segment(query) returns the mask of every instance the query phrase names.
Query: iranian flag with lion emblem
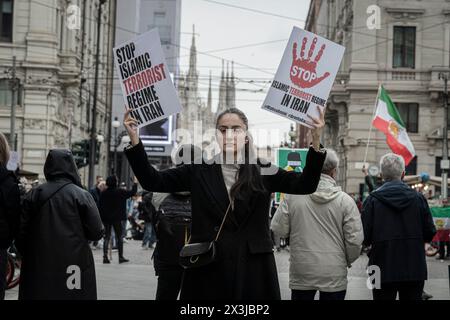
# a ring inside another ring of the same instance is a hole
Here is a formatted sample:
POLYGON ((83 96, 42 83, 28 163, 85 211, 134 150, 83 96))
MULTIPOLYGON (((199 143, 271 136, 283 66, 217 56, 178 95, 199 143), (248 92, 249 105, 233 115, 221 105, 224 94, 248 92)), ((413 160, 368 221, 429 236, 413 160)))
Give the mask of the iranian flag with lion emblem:
POLYGON ((403 122, 397 109, 389 96, 381 85, 377 97, 376 113, 372 123, 374 127, 383 132, 386 136, 387 143, 392 151, 394 153, 403 157, 406 166, 408 165, 415 155, 415 151, 407 133, 405 124, 403 122))

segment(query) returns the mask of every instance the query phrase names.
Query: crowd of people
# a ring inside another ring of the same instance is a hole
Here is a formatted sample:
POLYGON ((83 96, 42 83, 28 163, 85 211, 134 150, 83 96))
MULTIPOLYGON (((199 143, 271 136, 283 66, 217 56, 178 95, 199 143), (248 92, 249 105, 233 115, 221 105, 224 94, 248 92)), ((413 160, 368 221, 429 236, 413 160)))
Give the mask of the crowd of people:
MULTIPOLYGON (((131 190, 121 186, 116 176, 112 175, 105 180, 99 176, 93 189, 88 191, 82 185, 71 151, 54 149, 49 152, 44 167, 46 182, 33 188, 21 198, 17 178, 5 168, 9 157, 9 147, 4 135, 0 135, 0 299, 4 296, 4 280, 6 251, 13 241, 22 257, 19 299, 97 299, 95 268, 92 250, 102 245, 104 264, 111 263, 110 245, 118 250, 118 263, 125 263, 123 244, 130 232, 133 239, 142 240, 142 249, 154 248, 153 263, 158 280, 156 300, 195 299, 209 300, 224 299, 281 299, 273 239, 289 239, 290 261, 290 287, 293 300, 313 300, 318 292, 320 300, 344 300, 347 292, 348 270, 360 256, 363 246, 368 248, 369 266, 376 267, 380 273, 373 284, 373 299, 398 299, 421 300, 427 273, 425 244, 431 242, 436 232, 426 198, 402 182, 405 172, 403 157, 388 153, 380 159, 381 179, 359 209, 354 199, 343 191, 336 181, 339 159, 336 152, 321 145, 320 138, 324 123, 324 113, 320 110, 320 118, 312 118, 311 143, 302 172, 287 171, 254 158, 254 147, 246 115, 238 109, 230 108, 219 115, 216 122, 217 140, 222 152, 211 162, 182 161, 171 169, 157 170, 150 164, 137 132, 137 122, 127 112, 123 122, 132 142, 124 150, 135 176, 131 190), (278 207, 272 206, 275 191, 286 194, 278 207), (67 277, 81 269, 79 279, 70 285, 67 277), (261 174, 265 169, 274 169, 273 174, 261 174), (241 154, 244 164, 235 161, 241 154), (144 190, 138 194, 138 182, 144 190)), ((196 153, 193 147, 180 149, 189 154, 192 161, 196 153)))

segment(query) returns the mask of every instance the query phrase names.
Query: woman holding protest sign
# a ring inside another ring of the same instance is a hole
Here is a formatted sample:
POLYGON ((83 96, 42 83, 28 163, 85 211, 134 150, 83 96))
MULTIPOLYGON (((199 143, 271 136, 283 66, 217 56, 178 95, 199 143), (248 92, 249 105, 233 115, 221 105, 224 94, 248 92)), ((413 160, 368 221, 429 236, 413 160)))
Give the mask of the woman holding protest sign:
POLYGON ((180 254, 180 262, 185 269, 180 299, 280 299, 280 291, 268 221, 271 192, 282 192, 292 194, 310 194, 316 191, 326 152, 320 149, 320 137, 324 124, 324 112, 319 110, 320 118, 310 117, 313 128, 311 132, 313 141, 308 153, 305 167, 303 173, 289 172, 269 164, 264 164, 255 157, 252 140, 248 130, 248 120, 243 112, 235 108, 229 108, 219 115, 216 122, 216 136, 221 152, 214 157, 214 161, 203 159, 202 164, 186 164, 159 172, 149 164, 146 153, 137 133, 137 121, 131 117, 129 112, 125 113, 124 124, 132 141, 125 151, 127 158, 143 188, 150 191, 161 192, 190 191, 192 196, 192 221, 191 236, 180 254))

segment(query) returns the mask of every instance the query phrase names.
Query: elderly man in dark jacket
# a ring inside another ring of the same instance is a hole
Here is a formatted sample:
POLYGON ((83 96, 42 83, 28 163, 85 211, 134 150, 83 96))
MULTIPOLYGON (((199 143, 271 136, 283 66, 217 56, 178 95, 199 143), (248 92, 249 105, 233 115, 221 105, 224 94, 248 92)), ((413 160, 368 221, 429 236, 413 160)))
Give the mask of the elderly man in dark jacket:
POLYGON ((127 220, 126 205, 127 199, 133 196, 137 193, 137 182, 135 177, 133 186, 131 190, 125 190, 121 188, 118 188, 118 181, 116 176, 111 176, 107 178, 106 183, 107 189, 101 193, 99 202, 100 214, 105 227, 105 235, 103 248, 104 250, 104 254, 103 263, 110 263, 108 256, 108 249, 111 236, 111 229, 114 228, 118 247, 119 263, 129 262, 129 260, 123 257, 122 221, 127 220))
POLYGON ((29 192, 24 200, 19 235, 17 239, 17 246, 23 257, 19 293, 19 299, 81 300, 97 298, 95 269, 93 257, 88 242, 98 240, 103 236, 103 228, 96 204, 89 192, 83 189, 73 157, 69 150, 51 150, 48 155, 44 167, 44 172, 47 182, 29 192))
POLYGON ((372 246, 369 256, 369 266, 374 266, 379 275, 373 275, 375 279, 379 276, 381 288, 377 289, 377 283, 373 291, 374 300, 395 300, 398 292, 400 300, 421 300, 424 283, 427 278, 427 268, 425 255, 424 244, 431 241, 436 231, 427 202, 423 195, 415 191, 402 182, 405 172, 405 164, 403 158, 391 153, 382 157, 380 164, 382 177, 385 182, 380 188, 372 192, 365 202, 362 215, 362 219, 365 239, 363 244, 372 246))

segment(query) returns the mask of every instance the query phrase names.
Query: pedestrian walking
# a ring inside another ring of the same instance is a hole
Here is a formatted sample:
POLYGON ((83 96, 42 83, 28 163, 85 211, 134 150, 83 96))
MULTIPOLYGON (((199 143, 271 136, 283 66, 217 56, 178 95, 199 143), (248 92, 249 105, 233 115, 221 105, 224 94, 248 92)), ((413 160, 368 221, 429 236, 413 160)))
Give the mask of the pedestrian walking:
POLYGON ((364 203, 362 217, 364 233, 364 244, 371 247, 369 255, 369 266, 374 266, 375 270, 379 270, 381 286, 378 290, 376 283, 373 292, 373 300, 395 300, 398 292, 400 300, 421 300, 425 280, 427 280, 427 268, 425 255, 424 244, 430 242, 436 232, 431 213, 427 202, 423 195, 402 182, 405 172, 405 163, 401 156, 390 153, 383 156, 380 161, 381 176, 384 181, 383 185, 371 193, 364 203))
POLYGON ((106 186, 104 179, 100 176, 97 176, 96 178, 96 182, 95 187, 90 190, 89 191, 94 199, 94 200, 96 204, 98 208, 99 206, 99 201, 101 192, 105 190, 106 186))
MULTIPOLYGON (((97 207, 99 211, 99 203, 100 195, 106 188, 106 184, 102 176, 97 176, 96 179, 96 184, 94 188, 93 188, 89 191, 93 198, 97 206, 97 207)), ((98 241, 94 241, 92 244, 92 247, 94 250, 97 249, 98 243, 98 241)))
POLYGON ((290 239, 290 273, 289 286, 292 291, 292 300, 313 300, 318 290, 320 300, 344 300, 347 288, 347 270, 359 256, 363 239, 363 233, 360 213, 353 199, 336 184, 337 169, 339 165, 339 160, 335 151, 327 149, 327 153, 318 187, 315 193, 308 195, 285 195, 271 222, 271 228, 275 234, 281 237, 290 239))
POLYGON ((19 234, 17 241, 17 247, 22 256, 22 261, 20 277, 19 300, 72 300, 97 299, 96 278, 93 256, 88 241, 97 241, 103 236, 103 227, 96 204, 89 192, 83 189, 75 162, 69 150, 55 150, 49 152, 44 167, 44 174, 47 182, 33 189, 25 196, 19 234))
POLYGON ((123 240, 122 236, 123 232, 122 221, 127 220, 127 216, 126 205, 127 199, 135 195, 137 191, 137 184, 136 177, 132 189, 128 190, 118 187, 118 180, 116 176, 109 176, 106 181, 107 189, 101 193, 99 202, 101 218, 105 227, 105 234, 103 248, 104 252, 103 263, 107 264, 110 263, 108 256, 108 252, 111 235, 111 229, 114 228, 118 250, 119 260, 119 264, 130 261, 123 256, 123 240))
POLYGON ((10 149, 6 138, 0 131, 0 300, 3 300, 5 295, 7 263, 7 250, 11 245, 18 232, 20 220, 20 197, 19 182, 13 172, 7 170, 7 166, 10 156, 10 149))
POLYGON ((190 190, 192 205, 192 226, 189 244, 182 249, 180 261, 185 268, 180 299, 280 299, 280 290, 268 220, 271 193, 275 191, 296 194, 310 194, 316 190, 326 152, 320 149, 320 137, 324 124, 324 114, 320 110, 320 118, 311 118, 313 143, 308 153, 305 167, 303 173, 288 171, 256 161, 252 139, 248 131, 248 120, 243 112, 235 108, 229 108, 219 115, 216 122, 216 138, 221 150, 214 159, 208 159, 201 164, 185 164, 175 168, 159 171, 151 166, 137 132, 137 123, 128 110, 123 121, 132 142, 126 149, 125 153, 132 168, 143 188, 149 191, 171 193, 190 190), (196 268, 197 262, 204 265, 196 268), (236 159, 244 160, 239 164, 236 159))
POLYGON ((149 192, 145 192, 142 196, 142 201, 138 204, 139 215, 139 219, 144 221, 145 225, 144 226, 144 233, 142 243, 142 248, 145 249, 153 248, 153 246, 156 241, 156 237, 154 233, 153 223, 155 222, 156 216, 156 210, 152 202, 153 197, 153 193, 149 192))

